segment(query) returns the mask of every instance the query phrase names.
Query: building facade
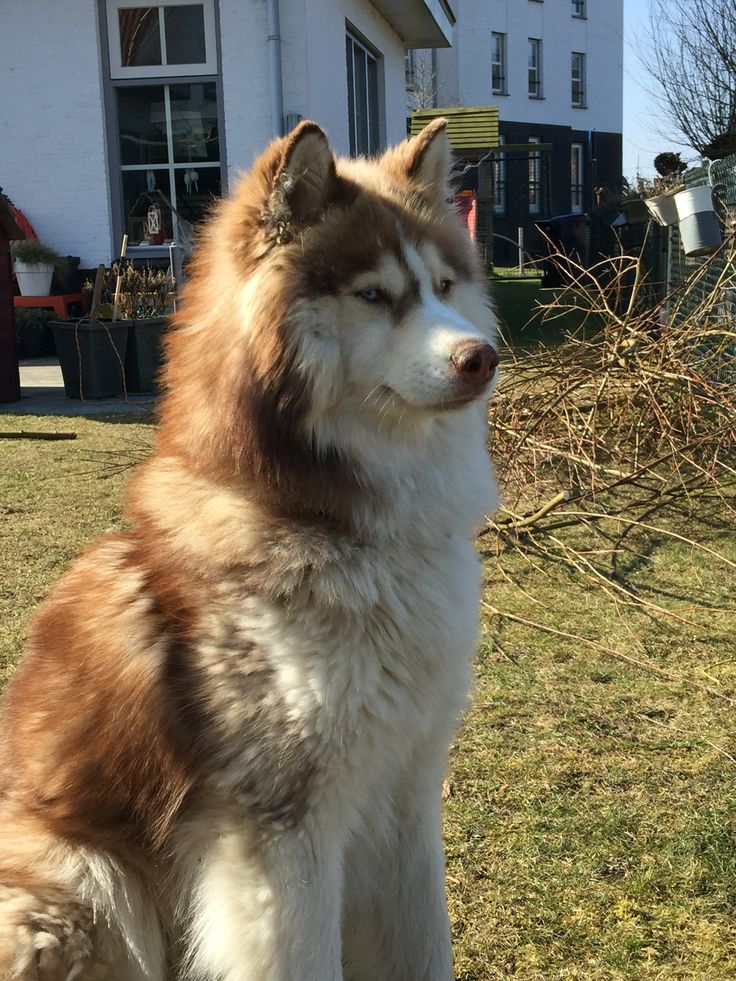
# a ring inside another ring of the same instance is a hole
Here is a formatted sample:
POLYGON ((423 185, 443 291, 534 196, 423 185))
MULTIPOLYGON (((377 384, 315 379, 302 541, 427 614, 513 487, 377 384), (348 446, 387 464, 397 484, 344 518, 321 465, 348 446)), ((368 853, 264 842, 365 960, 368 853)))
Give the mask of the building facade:
POLYGON ((0 183, 8 196, 30 219, 40 238, 63 254, 80 255, 83 268, 109 262, 119 253, 123 233, 129 235, 129 254, 164 255, 171 241, 185 241, 212 202, 272 139, 302 118, 313 118, 326 128, 337 153, 372 153, 404 137, 406 130, 405 49, 419 47, 441 48, 451 42, 454 15, 446 0, 213 0, 166 0, 148 5, 129 0, 0 0, 0 183))
MULTIPOLYGON (((541 245, 535 223, 543 218, 590 212, 605 196, 605 192, 619 189, 622 176, 623 70, 623 0, 456 0, 452 47, 433 52, 435 105, 442 106, 498 105, 500 147, 491 164, 492 187, 489 191, 496 237, 493 253, 498 263, 515 260, 518 229, 523 228, 526 245, 533 250, 541 245)), ((466 185, 472 187, 473 170, 466 173, 466 185)))

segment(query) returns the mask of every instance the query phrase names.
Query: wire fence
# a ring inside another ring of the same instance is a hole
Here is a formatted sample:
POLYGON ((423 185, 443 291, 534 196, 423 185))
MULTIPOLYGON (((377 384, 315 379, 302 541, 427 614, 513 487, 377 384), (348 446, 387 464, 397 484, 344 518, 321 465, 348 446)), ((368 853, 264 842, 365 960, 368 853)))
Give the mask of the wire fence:
MULTIPOLYGON (((687 189, 710 183, 713 188, 714 201, 725 239, 733 234, 736 217, 736 154, 715 162, 706 167, 690 169, 683 176, 683 183, 687 189)), ((733 244, 727 244, 719 253, 710 259, 698 280, 696 289, 691 290, 686 303, 679 308, 678 315, 683 316, 690 314, 709 292, 719 291, 717 310, 724 321, 736 320, 736 291, 733 287, 731 277, 724 277, 727 263, 733 262, 733 244)), ((667 291, 672 292, 683 282, 691 278, 703 266, 704 260, 703 256, 687 257, 684 253, 678 226, 670 226, 667 254, 667 291)))

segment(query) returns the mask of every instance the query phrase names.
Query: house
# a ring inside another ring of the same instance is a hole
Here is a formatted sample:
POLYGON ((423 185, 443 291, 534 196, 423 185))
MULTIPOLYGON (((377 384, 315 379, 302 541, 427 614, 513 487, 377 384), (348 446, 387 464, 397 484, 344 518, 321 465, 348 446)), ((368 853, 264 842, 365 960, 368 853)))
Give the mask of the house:
POLYGON ((406 136, 405 50, 416 47, 440 49, 451 42, 454 15, 446 0, 167 0, 147 6, 135 0, 2 0, 0 8, 0 186, 29 218, 42 239, 62 253, 80 256, 83 268, 117 257, 124 232, 129 236, 129 255, 166 256, 169 242, 190 240, 193 226, 270 139, 306 117, 321 122, 339 153, 371 153, 406 136))
MULTIPOLYGON (((540 244, 534 223, 541 218, 591 211, 606 192, 619 189, 622 174, 623 64, 623 0, 455 0, 453 7, 456 15, 451 48, 408 53, 407 65, 414 108, 498 105, 500 149, 492 155, 492 187, 488 192, 494 220, 496 262, 515 261, 518 229, 522 227, 527 245, 540 244)), ((470 169, 465 176, 466 185, 471 189, 479 171, 470 169)))

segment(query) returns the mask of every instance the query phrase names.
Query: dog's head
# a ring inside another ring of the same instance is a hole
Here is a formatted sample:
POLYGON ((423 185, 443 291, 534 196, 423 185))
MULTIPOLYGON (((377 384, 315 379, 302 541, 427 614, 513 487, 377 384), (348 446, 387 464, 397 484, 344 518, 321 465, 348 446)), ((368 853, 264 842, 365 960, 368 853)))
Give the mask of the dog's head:
POLYGON ((417 136, 375 160, 335 160, 323 130, 307 121, 269 147, 207 227, 169 350, 163 442, 231 478, 239 475, 304 498, 306 484, 341 486, 349 473, 360 484, 363 448, 375 443, 418 439, 437 417, 481 406, 490 393, 498 358, 493 347, 494 325, 479 259, 449 199, 450 150, 443 120, 435 121, 417 136))

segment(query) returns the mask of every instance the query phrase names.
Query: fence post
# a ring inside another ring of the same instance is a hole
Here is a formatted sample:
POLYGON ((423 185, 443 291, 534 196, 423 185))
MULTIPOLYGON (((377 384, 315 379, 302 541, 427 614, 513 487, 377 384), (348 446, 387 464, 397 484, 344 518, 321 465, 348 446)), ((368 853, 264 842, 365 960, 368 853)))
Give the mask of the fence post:
POLYGON ((518 243, 518 271, 520 275, 523 273, 524 255, 524 229, 522 226, 518 226, 518 235, 517 239, 518 243))

